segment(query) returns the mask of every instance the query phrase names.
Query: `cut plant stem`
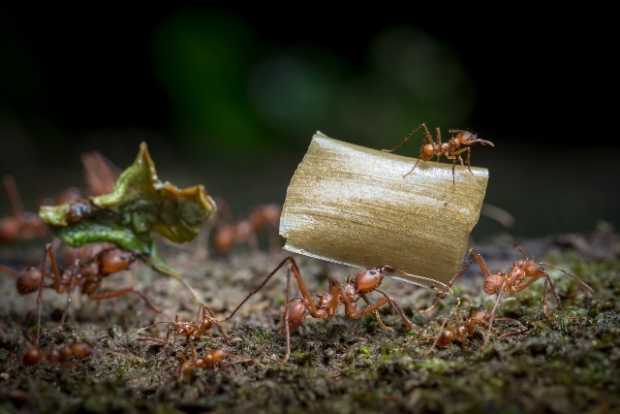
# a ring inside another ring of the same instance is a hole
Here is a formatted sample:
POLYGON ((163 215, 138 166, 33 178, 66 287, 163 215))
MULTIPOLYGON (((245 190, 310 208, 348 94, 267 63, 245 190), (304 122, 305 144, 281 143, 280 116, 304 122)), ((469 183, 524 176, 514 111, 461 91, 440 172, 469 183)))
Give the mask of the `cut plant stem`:
POLYGON ((305 156, 295 172, 289 185, 280 222, 280 235, 286 239, 285 250, 333 262, 366 268, 387 264, 406 272, 446 282, 459 270, 467 248, 469 236, 479 218, 488 182, 488 170, 474 167, 470 171, 458 165, 454 184, 451 164, 421 161, 413 174, 402 177, 418 159, 398 155, 336 140, 318 132, 314 136, 305 156))

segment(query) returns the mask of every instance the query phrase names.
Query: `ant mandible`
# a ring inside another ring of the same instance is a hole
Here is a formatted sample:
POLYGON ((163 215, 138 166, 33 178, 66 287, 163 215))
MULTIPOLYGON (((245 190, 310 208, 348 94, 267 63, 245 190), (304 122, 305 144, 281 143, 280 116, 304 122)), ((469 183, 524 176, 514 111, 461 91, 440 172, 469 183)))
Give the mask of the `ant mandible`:
POLYGON ((477 134, 464 130, 452 129, 448 131, 452 135, 447 142, 442 142, 440 127, 435 129, 435 139, 426 124, 422 124, 405 137, 401 143, 387 152, 393 152, 409 141, 418 130, 423 129, 425 139, 428 143, 421 145, 419 158, 408 172, 403 175, 404 178, 413 173, 421 160, 428 161, 435 157, 439 161, 442 157, 452 161, 452 167, 453 185, 455 182, 455 168, 458 160, 463 168, 466 163, 468 171, 472 174, 471 165, 471 147, 476 144, 494 147, 494 143, 490 141, 478 138, 477 134), (462 156, 465 152, 468 155, 465 162, 462 156))
POLYGON ((290 334, 303 324, 307 314, 317 319, 330 320, 335 316, 337 309, 340 304, 344 305, 346 319, 356 320, 368 315, 375 313, 382 307, 389 304, 401 318, 406 329, 411 330, 416 327, 407 317, 395 301, 386 293, 379 288, 386 274, 393 273, 395 269, 387 265, 358 272, 352 278, 348 278, 344 286, 333 278, 329 277, 329 292, 319 293, 313 297, 305 283, 298 266, 293 258, 289 256, 283 260, 279 265, 266 276, 262 283, 247 295, 225 320, 231 319, 250 297, 259 292, 279 270, 288 264, 287 278, 283 322, 286 339, 286 353, 283 359, 284 363, 289 360, 291 350, 290 334), (290 287, 290 272, 292 272, 302 297, 289 299, 290 287), (365 296, 375 291, 383 296, 372 304, 365 296), (358 308, 357 303, 362 298, 368 304, 362 308, 358 308))

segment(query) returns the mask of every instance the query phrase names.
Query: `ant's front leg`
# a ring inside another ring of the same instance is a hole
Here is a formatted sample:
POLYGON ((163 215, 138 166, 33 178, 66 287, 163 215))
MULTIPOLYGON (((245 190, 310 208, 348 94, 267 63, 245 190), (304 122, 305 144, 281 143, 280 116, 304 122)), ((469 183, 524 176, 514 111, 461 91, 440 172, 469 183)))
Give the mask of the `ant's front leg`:
POLYGON ((376 288, 376 291, 383 295, 389 302, 392 308, 400 317, 407 331, 415 330, 416 326, 409 320, 402 309, 395 300, 382 290, 376 288))
MULTIPOLYGON (((383 321, 378 311, 375 311, 374 316, 380 328, 385 331, 389 332, 393 331, 393 328, 386 325, 383 321)), ((366 295, 362 294, 363 295, 360 295, 367 305, 371 304, 370 300, 368 299, 366 295)))

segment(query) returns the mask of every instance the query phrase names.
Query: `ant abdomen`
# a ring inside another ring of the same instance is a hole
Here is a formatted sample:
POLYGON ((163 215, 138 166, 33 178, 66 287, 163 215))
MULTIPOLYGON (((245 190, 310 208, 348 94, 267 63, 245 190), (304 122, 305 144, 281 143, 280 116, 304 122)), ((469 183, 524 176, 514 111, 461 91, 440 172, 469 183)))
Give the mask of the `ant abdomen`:
POLYGON ((43 352, 36 346, 32 346, 26 350, 22 356, 22 363, 29 366, 36 365, 40 363, 43 360, 44 356, 43 352))
POLYGON ((39 269, 35 267, 28 267, 16 280, 16 289, 20 295, 26 295, 35 292, 39 287, 42 281, 43 275, 39 269))

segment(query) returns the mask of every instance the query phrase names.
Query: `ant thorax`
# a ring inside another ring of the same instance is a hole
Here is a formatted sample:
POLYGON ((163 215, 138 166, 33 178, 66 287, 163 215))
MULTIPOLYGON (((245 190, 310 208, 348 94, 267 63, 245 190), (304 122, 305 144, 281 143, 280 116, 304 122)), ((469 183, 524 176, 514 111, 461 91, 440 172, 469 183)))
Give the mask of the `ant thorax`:
POLYGON ((342 294, 348 298, 350 302, 354 302, 357 301, 358 297, 358 291, 356 288, 355 284, 352 282, 347 282, 344 286, 342 290, 342 294))

